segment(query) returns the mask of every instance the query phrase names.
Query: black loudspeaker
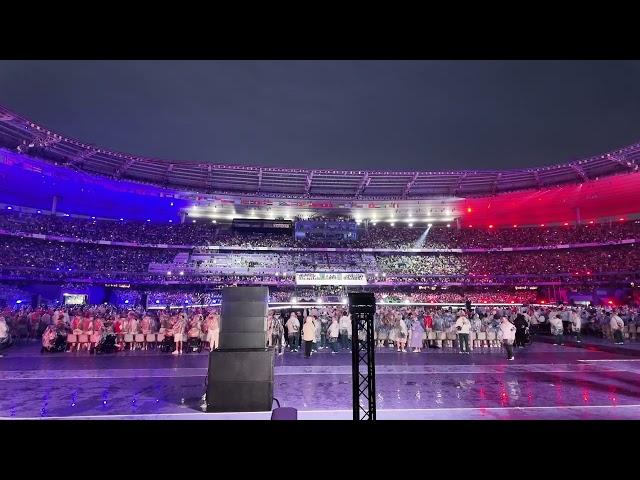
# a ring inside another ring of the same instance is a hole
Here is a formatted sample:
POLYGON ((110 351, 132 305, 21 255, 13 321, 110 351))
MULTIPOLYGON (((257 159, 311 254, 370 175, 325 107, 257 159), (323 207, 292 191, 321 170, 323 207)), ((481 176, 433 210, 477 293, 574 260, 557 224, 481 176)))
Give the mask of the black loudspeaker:
POLYGON ((220 349, 210 352, 206 400, 208 411, 218 412, 271 411, 273 395, 274 350, 265 348, 266 342, 266 320, 268 293, 267 287, 231 287, 223 290, 220 336, 220 349))
POLYGON ((226 412, 271 411, 273 396, 274 349, 235 349, 215 350, 210 353, 207 390, 207 410, 211 412, 226 412))
POLYGON ((264 349, 266 344, 266 322, 268 291, 268 287, 228 287, 223 290, 220 335, 220 349, 227 349, 245 348, 252 349, 264 349))

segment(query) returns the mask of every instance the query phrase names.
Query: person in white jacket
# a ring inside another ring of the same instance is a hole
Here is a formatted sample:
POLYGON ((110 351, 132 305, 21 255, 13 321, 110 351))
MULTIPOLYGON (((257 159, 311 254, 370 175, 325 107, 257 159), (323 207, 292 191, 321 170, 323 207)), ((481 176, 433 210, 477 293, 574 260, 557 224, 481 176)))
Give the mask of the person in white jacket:
POLYGON ((581 329, 582 319, 580 315, 574 307, 571 311, 570 318, 573 333, 575 334, 577 343, 581 343, 581 329))
POLYGON ((460 353, 470 354, 469 345, 469 336, 471 328, 471 324, 464 311, 461 310, 455 324, 456 333, 458 334, 460 353))
POLYGON ((607 312, 607 316, 611 315, 610 316, 610 327, 614 337, 614 343, 622 345, 623 343, 623 333, 624 323, 621 317, 619 316, 617 310, 612 314, 609 313, 611 312, 607 312))
POLYGON ((290 350, 292 352, 297 352, 299 345, 298 346, 299 337, 300 323, 297 316, 295 312, 292 311, 286 325, 288 333, 288 338, 290 350))
POLYGON ((332 321, 327 330, 329 339, 329 344, 331 348, 331 354, 337 354, 339 349, 338 339, 340 331, 339 323, 336 317, 332 317, 332 321))
POLYGON ((312 352, 312 344, 314 343, 316 334, 316 321, 313 315, 308 315, 305 320, 303 327, 302 336, 304 343, 304 355, 307 359, 311 356, 312 352))
POLYGON ((501 322, 499 326, 499 335, 502 339, 502 342, 507 352, 507 356, 508 360, 514 360, 513 349, 513 344, 515 339, 516 327, 511 323, 509 321, 507 317, 503 317, 501 322))
POLYGON ((564 345, 563 329, 563 325, 562 320, 558 312, 551 312, 550 314, 549 321, 551 329, 551 334, 555 336, 555 340, 554 345, 564 345))
POLYGON ((351 321, 350 314, 349 316, 345 310, 339 320, 340 336, 340 342, 343 349, 350 349, 350 344, 349 339, 351 335, 351 321))

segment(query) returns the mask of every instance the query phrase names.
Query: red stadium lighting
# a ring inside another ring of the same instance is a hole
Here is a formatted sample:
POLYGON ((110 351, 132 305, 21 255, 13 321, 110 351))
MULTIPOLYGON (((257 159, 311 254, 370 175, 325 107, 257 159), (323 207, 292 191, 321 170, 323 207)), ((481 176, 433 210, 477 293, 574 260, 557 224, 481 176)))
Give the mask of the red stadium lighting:
POLYGON ((469 225, 469 228, 472 228, 473 226, 474 225, 469 225))
POLYGON ((541 304, 545 304, 545 301, 543 300, 540 301, 541 304))
POLYGON ((514 224, 513 227, 516 228, 517 228, 517 224, 514 224))
POLYGON ((591 272, 589 271, 586 272, 588 273, 586 274, 591 275, 591 272))
POLYGON ((589 224, 593 224, 594 223, 593 219, 592 221, 589 221, 589 224))
POLYGON ((540 224, 541 227, 544 227, 546 225, 544 224, 540 224))
POLYGON ((610 305, 613 305, 613 301, 609 300, 607 303, 610 305))
POLYGON ((569 224, 570 223, 566 222, 565 221, 564 226, 568 226, 569 224))
POLYGON ((489 225, 489 228, 492 229, 495 227, 493 225, 489 225))
POLYGON ((624 218, 619 218, 619 221, 624 221, 624 218))
POLYGON ((471 213, 472 212, 472 208, 470 207, 468 207, 467 210, 468 213, 471 213))

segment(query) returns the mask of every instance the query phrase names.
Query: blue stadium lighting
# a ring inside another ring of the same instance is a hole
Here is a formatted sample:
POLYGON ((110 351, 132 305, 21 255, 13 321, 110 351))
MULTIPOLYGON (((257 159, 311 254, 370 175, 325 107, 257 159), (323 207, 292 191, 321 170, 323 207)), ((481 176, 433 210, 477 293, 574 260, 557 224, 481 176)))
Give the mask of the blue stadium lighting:
POLYGON ((12 207, 10 206, 5 207, 9 210, 12 210, 12 207))
POLYGON ((125 219, 121 218, 118 220, 122 221, 125 219))
POLYGON ((169 223, 172 223, 172 220, 170 218, 169 223))
POLYGON ((149 222, 152 220, 148 219, 145 221, 149 222))
POLYGON ((42 213, 41 210, 38 210, 37 213, 40 214, 42 213))
POLYGON ((21 304, 22 302, 22 300, 16 300, 16 304, 21 304))
POLYGON ((155 303, 158 304, 161 302, 158 300, 156 300, 155 303))
POLYGON ((170 206, 174 206, 174 203, 172 202, 171 201, 170 206))
POLYGON ((125 300, 125 302, 123 303, 128 304, 129 302, 129 300, 125 300))
POLYGON ((61 269, 58 267, 57 266, 56 271, 59 271, 61 269))
POLYGON ((94 216, 92 216, 91 219, 96 219, 96 217, 94 216))

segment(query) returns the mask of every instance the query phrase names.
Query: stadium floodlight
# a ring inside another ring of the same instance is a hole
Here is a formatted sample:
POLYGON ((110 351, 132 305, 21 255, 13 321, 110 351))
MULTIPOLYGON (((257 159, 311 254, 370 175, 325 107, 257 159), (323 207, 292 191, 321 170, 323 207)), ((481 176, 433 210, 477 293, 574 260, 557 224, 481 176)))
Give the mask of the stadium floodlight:
POLYGON ((127 301, 126 299, 124 303, 126 304, 130 303, 129 302, 128 298, 127 301))
POLYGON ((213 222, 212 223, 216 224, 217 222, 215 219, 211 221, 213 222))
POLYGON ((174 206, 174 202, 172 202, 171 201, 170 206, 174 206))
POLYGON ((451 225, 449 223, 446 225, 448 229, 449 227, 450 229, 451 225))
POLYGON ((341 303, 344 305, 348 304, 347 303, 347 299, 345 298, 343 298, 341 303))
POLYGON ((196 223, 196 222, 195 218, 193 221, 192 219, 192 223, 196 223))
POLYGON ((433 224, 432 223, 428 223, 427 227, 428 225, 428 227, 432 227, 433 224))
POLYGON ((377 225, 377 222, 372 222, 372 225, 375 226, 377 225))
POLYGON ((322 298, 318 298, 316 301, 317 303, 322 304, 323 302, 322 298))
POLYGON ((37 213, 40 214, 42 213, 41 210, 38 210, 37 213))
POLYGON ((171 275, 173 273, 171 271, 167 271, 167 275, 171 275))
POLYGON ((21 304, 22 302, 22 300, 16 300, 16 304, 21 304))
POLYGON ((409 223, 408 225, 411 229, 413 227, 413 223, 409 223))
POLYGON ((118 220, 122 221, 125 219, 121 218, 118 220))
POLYGON ((5 207, 9 210, 12 210, 12 207, 10 206, 5 207))
POLYGON ((184 275, 184 271, 180 271, 179 274, 179 275, 183 276, 181 275, 184 275))
POLYGON ((396 225, 394 224, 396 223, 392 222, 391 221, 390 226, 394 227, 396 225))
POLYGON ((172 220, 170 218, 169 223, 172 223, 172 220))
POLYGON ((148 219, 145 221, 149 222, 152 220, 148 219))

